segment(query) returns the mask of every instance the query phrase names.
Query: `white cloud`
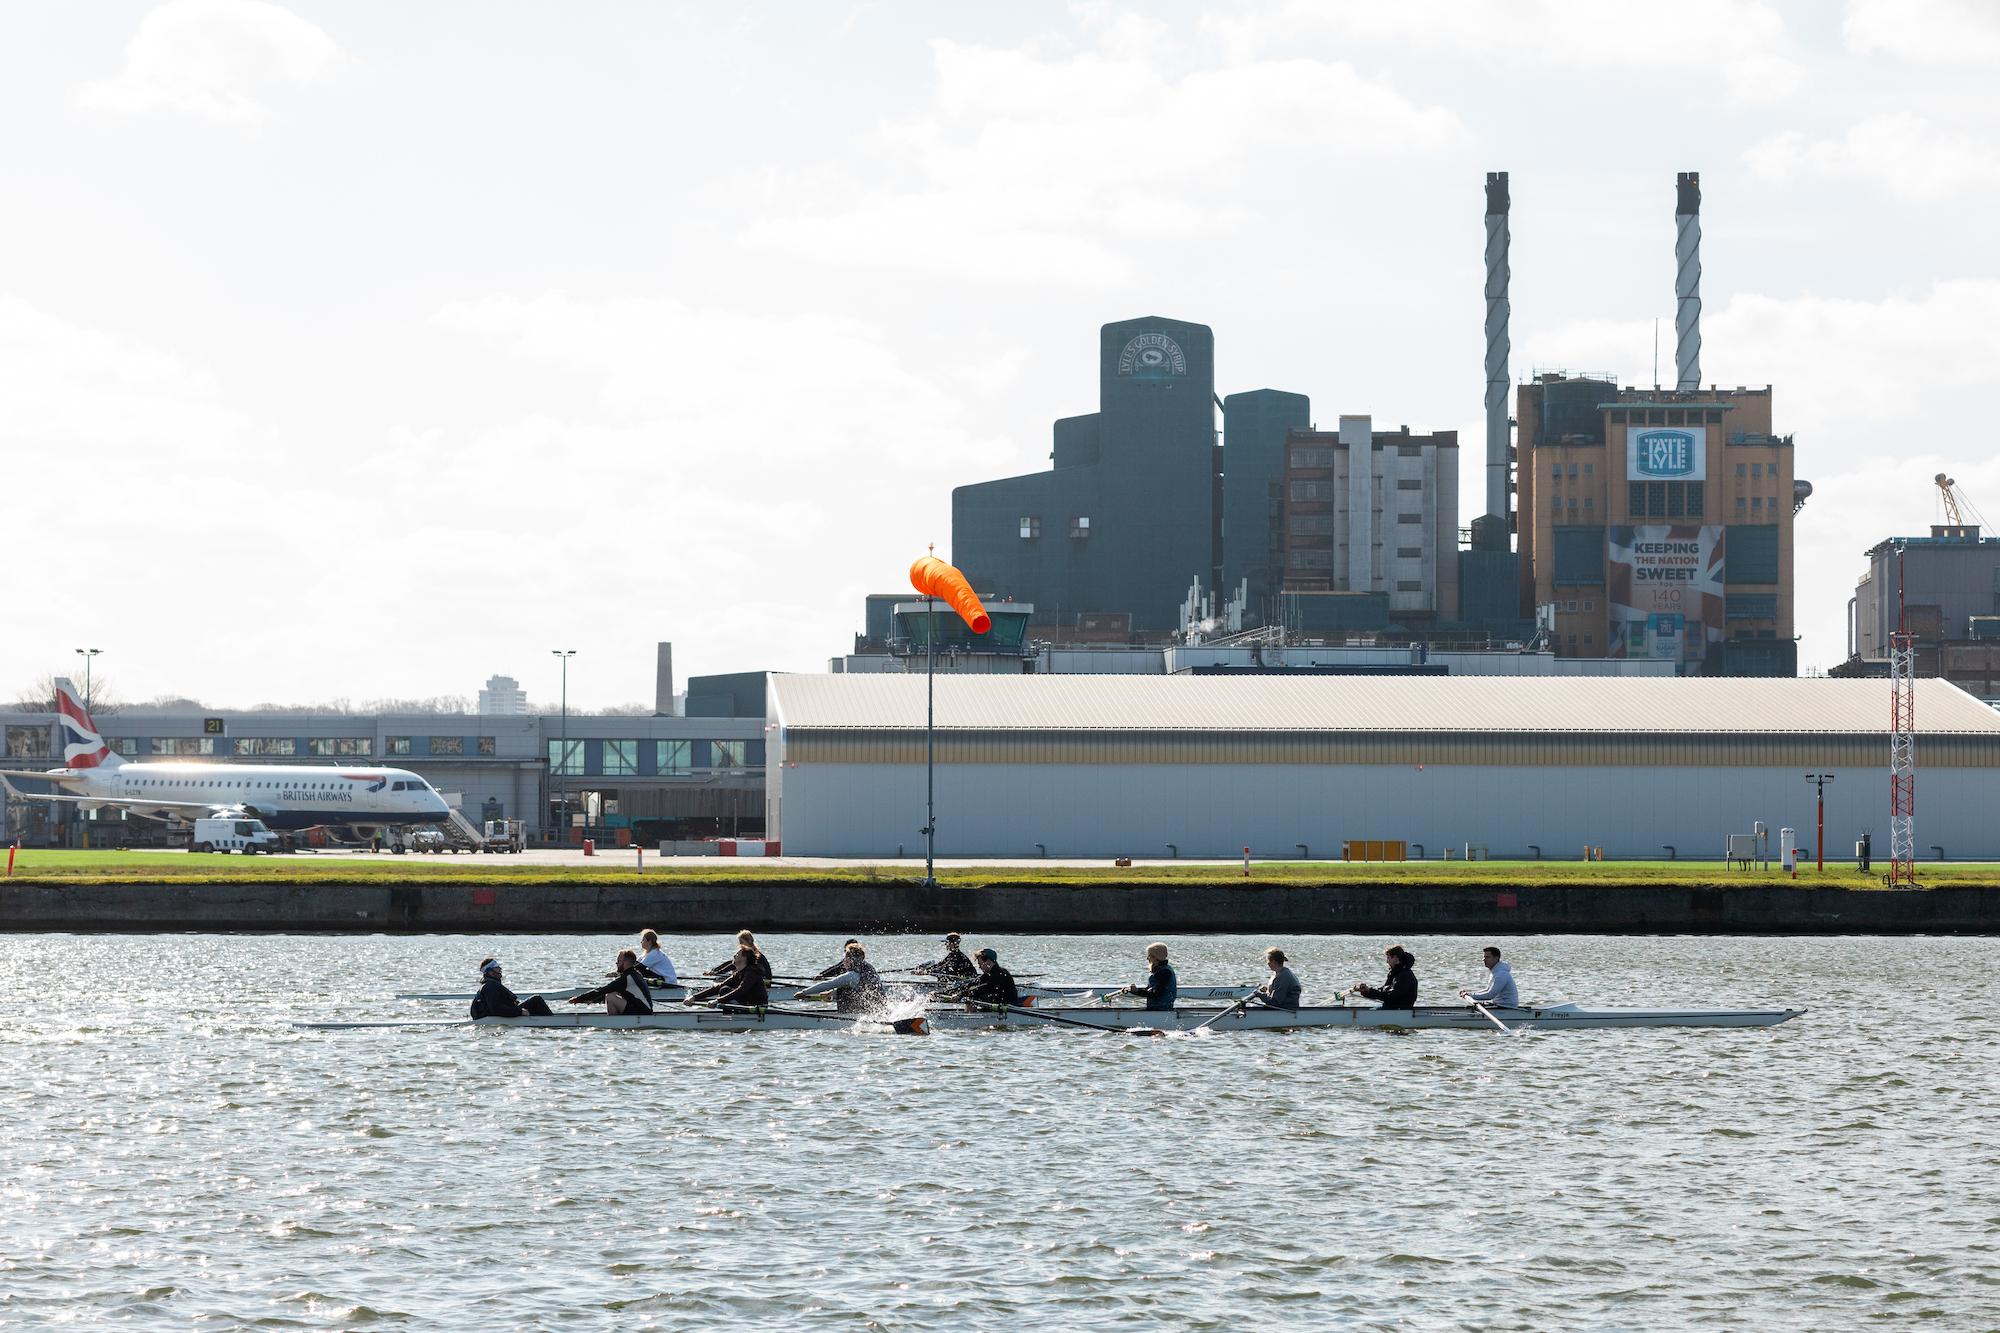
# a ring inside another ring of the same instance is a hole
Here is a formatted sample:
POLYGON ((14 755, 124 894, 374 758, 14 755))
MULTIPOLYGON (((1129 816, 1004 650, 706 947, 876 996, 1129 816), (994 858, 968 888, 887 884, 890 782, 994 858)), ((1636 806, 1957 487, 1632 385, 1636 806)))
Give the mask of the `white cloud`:
POLYGON ((1922 64, 1989 66, 2000 65, 2000 9, 1987 0, 1849 0, 1842 30, 1846 47, 1860 54, 1881 53, 1922 64))
POLYGON ((268 113, 258 94, 270 86, 307 86, 330 78, 345 56, 325 30, 266 0, 169 0, 145 15, 125 49, 123 64, 112 78, 87 84, 78 92, 78 104, 91 109, 133 114, 172 110, 231 123, 255 123, 268 113))
POLYGON ((1507 4, 1467 4, 1457 0, 1287 0, 1282 4, 1245 6, 1205 22, 1239 59, 1264 51, 1295 49, 1300 41, 1321 38, 1354 44, 1376 43, 1452 53, 1490 64, 1568 69, 1580 72, 1630 70, 1684 73, 1697 78, 1720 78, 1733 96, 1750 102, 1787 98, 1801 87, 1805 78, 1780 12, 1759 0, 1682 0, 1670 5, 1606 4, 1598 0, 1520 0, 1507 4))
POLYGON ((1900 198, 1926 202, 2000 185, 2000 157, 1989 144, 1969 136, 1945 131, 1919 116, 1900 112, 1871 117, 1852 126, 1843 137, 1814 140, 1799 132, 1780 133, 1753 146, 1742 155, 1746 164, 1761 178, 1783 182, 1803 175, 1863 180, 1881 186, 1900 198))
POLYGON ((1116 283, 1131 271, 1125 240, 1210 232, 1242 221, 1249 192, 1233 189, 1279 159, 1392 158, 1457 148, 1470 138, 1455 112, 1418 103, 1343 64, 1301 59, 1264 60, 1178 72, 1152 51, 1163 38, 1150 26, 1123 20, 1100 28, 1101 49, 1062 58, 1032 48, 998 49, 939 40, 932 45, 937 84, 932 104, 919 114, 880 128, 853 170, 794 182, 787 198, 831 196, 825 204, 765 215, 745 232, 746 243, 826 261, 911 269, 1000 282, 1116 283))

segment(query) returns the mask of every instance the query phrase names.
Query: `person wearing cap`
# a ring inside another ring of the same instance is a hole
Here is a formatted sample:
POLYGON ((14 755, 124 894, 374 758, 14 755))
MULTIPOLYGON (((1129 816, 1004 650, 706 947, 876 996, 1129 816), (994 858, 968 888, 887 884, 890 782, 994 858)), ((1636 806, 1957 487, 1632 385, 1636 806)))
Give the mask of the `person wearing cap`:
POLYGON ((1265 985, 1257 989, 1249 998, 1257 1007, 1277 1009, 1296 1012, 1301 1004, 1302 984, 1289 967, 1287 956, 1282 949, 1272 947, 1265 951, 1266 964, 1272 975, 1265 985))
POLYGON ((504 984, 502 964, 497 960, 489 957, 480 964, 481 986, 470 1005, 470 1017, 475 1020, 491 1017, 500 1018, 515 1018, 527 1016, 547 1016, 552 1012, 541 995, 533 995, 523 1002, 504 984))
POLYGON ((858 939, 850 938, 843 942, 842 956, 832 964, 815 974, 813 980, 817 981, 830 979, 838 976, 848 970, 847 959, 847 952, 861 943, 858 939))
POLYGON ((1012 973, 998 964, 996 951, 986 946, 978 950, 974 956, 978 973, 977 979, 952 992, 953 997, 971 1004, 999 1004, 1019 1007, 1022 998, 1012 973))
POLYGON ((644 972, 649 986, 674 986, 678 984, 677 970, 673 961, 660 946, 660 940, 656 930, 646 929, 641 932, 639 966, 644 972))
POLYGON ((631 949, 623 949, 616 955, 616 973, 605 985, 570 997, 567 1003, 576 1004, 603 1002, 607 1013, 613 1015, 636 1015, 651 1014, 654 1010, 650 989, 639 969, 637 953, 631 949))
POLYGON ((1125 994, 1144 997, 1146 1010, 1171 1010, 1175 1008, 1177 997, 1177 975, 1168 960, 1168 946, 1162 942, 1155 942, 1147 947, 1146 956, 1149 962, 1149 975, 1146 984, 1130 984, 1123 989, 1125 994))
POLYGON ((961 935, 955 931, 944 935, 945 953, 940 959, 916 965, 909 970, 914 973, 926 974, 942 978, 967 979, 976 977, 979 971, 972 960, 961 950, 961 935))
POLYGON ((836 977, 816 982, 797 991, 794 998, 801 1000, 828 993, 834 994, 836 1010, 843 1013, 857 1012, 879 1008, 885 998, 885 989, 878 972, 867 960, 864 947, 857 942, 849 944, 843 956, 845 970, 836 977))

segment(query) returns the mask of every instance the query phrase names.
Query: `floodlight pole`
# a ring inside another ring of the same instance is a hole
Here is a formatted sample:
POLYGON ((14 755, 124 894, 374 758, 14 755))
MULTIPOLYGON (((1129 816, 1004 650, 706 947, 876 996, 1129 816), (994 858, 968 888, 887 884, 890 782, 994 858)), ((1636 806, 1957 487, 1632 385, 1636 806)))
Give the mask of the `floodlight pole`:
POLYGON ((73 651, 84 659, 86 679, 83 701, 85 711, 90 712, 92 705, 92 660, 103 650, 95 648, 78 648, 73 651))
POLYGON ((1816 873, 1824 873, 1824 788, 1827 783, 1835 780, 1836 775, 1824 773, 1810 773, 1805 775, 1806 780, 1815 784, 1817 798, 1816 821, 1816 854, 1817 860, 1816 873))
MULTIPOLYGON (((571 755, 568 744, 566 679, 568 659, 575 655, 576 650, 551 650, 561 661, 561 722, 560 759, 551 776, 558 779, 565 775, 571 755)), ((559 784, 559 817, 558 840, 567 839, 567 784, 559 784)))

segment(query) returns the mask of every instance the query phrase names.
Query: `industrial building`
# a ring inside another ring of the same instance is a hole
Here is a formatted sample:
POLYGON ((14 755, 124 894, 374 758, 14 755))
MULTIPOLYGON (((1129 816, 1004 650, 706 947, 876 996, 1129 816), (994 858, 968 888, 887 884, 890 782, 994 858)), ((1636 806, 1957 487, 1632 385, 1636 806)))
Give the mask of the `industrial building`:
POLYGON ((1890 538, 1867 550, 1868 565, 1848 605, 1847 659, 1830 673, 1847 677, 1887 676, 1891 636, 1901 625, 1912 637, 1915 673, 1921 677, 1942 678, 1991 703, 2000 703, 2000 539, 1982 536, 1980 526, 1961 521, 1933 526, 1928 537, 1890 538))
MULTIPOLYGON (((1847 850, 1866 832, 1886 851, 1888 712, 1882 684, 1828 679, 1358 678, 1302 674, 1253 676, 942 676, 936 682, 939 855, 1209 857, 1329 857, 1351 840, 1402 840, 1412 856, 1577 859, 1588 844, 1612 858, 1720 858, 1728 834, 1791 827, 1812 844, 1813 788, 1801 774, 1825 771, 1829 851, 1847 850)), ((925 806, 925 684, 916 675, 772 676, 767 797, 770 833, 793 855, 889 856, 918 847, 925 806)), ((2000 856, 2000 823, 1990 816, 2000 761, 2000 714, 1941 680, 1918 683, 1919 851, 1956 858, 2000 856)))

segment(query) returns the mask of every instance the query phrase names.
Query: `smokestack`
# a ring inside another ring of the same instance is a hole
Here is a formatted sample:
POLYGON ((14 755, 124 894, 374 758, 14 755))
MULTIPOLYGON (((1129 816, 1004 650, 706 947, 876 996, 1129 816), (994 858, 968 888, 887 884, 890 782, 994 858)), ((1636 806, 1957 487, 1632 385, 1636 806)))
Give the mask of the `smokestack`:
POLYGON ((1677 275, 1676 279, 1677 389, 1683 392, 1699 390, 1701 377, 1700 294, 1700 200, 1699 173, 1683 172, 1677 174, 1676 243, 1677 275))
POLYGON ((670 642, 659 642, 657 646, 655 716, 672 716, 674 712, 674 681, 672 661, 672 648, 670 642))
POLYGON ((1509 221, 1510 199, 1507 172, 1490 172, 1486 174, 1485 317, 1486 351, 1486 512, 1505 523, 1509 508, 1509 392, 1511 386, 1509 368, 1509 221))

